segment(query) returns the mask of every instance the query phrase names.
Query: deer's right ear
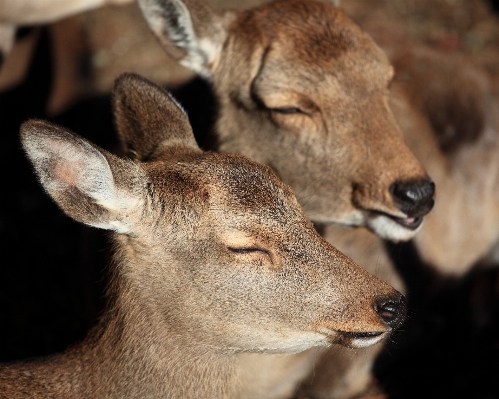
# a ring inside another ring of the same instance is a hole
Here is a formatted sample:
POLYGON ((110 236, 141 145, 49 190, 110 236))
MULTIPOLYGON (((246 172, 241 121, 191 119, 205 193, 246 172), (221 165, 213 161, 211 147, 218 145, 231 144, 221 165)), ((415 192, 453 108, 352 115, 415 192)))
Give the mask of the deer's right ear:
POLYGON ((222 13, 212 8, 209 4, 196 0, 138 0, 138 3, 147 22, 169 55, 186 67, 207 78, 211 77, 210 71, 217 62, 221 53, 223 45, 227 37, 227 17, 231 12, 222 13))
POLYGON ((21 140, 25 151, 44 189, 67 215, 80 222, 96 227, 124 233, 133 233, 134 221, 145 199, 142 195, 146 191, 147 179, 143 170, 133 161, 120 159, 102 150, 80 137, 62 128, 44 121, 32 120, 21 125, 21 140))
POLYGON ((113 105, 116 128, 125 152, 131 159, 146 161, 153 160, 155 155, 164 147, 177 145, 190 147, 199 151, 188 117, 172 97, 164 90, 138 75, 128 73, 121 76, 117 79, 113 92, 113 105))

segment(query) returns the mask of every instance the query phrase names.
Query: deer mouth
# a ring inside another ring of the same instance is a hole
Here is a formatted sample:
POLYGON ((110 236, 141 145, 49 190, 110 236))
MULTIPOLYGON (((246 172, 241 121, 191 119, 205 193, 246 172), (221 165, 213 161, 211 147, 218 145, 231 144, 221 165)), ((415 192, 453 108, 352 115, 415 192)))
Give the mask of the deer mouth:
POLYGON ((362 348, 370 346, 375 344, 382 340, 386 332, 339 332, 339 338, 338 343, 344 346, 355 348, 362 348))
MULTIPOLYGON (((350 332, 334 330, 327 329, 328 341, 334 344, 338 344, 344 346, 352 348, 362 348, 370 346, 375 344, 382 340, 388 331, 359 332, 350 332)), ((326 330, 321 332, 326 333, 326 330)))
POLYGON ((385 214, 388 217, 400 225, 411 230, 415 230, 421 225, 423 221, 423 217, 416 217, 400 218, 385 214))
POLYGON ((370 211, 367 217, 365 226, 367 227, 380 237, 394 242, 405 241, 412 239, 422 226, 424 220, 422 216, 403 217, 395 216, 395 215, 379 211, 370 211))

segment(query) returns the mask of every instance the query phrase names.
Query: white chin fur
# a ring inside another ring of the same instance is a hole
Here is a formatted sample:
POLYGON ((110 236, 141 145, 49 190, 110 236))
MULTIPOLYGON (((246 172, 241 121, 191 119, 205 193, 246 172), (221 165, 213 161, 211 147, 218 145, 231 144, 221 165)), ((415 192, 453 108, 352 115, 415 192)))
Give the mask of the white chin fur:
POLYGON ((378 336, 372 337, 360 338, 356 338, 352 340, 351 345, 352 348, 364 348, 375 344, 382 340, 384 338, 385 334, 383 334, 378 336))
MULTIPOLYGON (((323 334, 317 332, 305 331, 294 332, 284 335, 275 336, 271 335, 266 335, 264 339, 266 341, 265 345, 261 345, 253 347, 247 347, 243 349, 244 351, 255 352, 259 352, 281 354, 294 354, 299 353, 316 346, 327 346, 328 344, 323 334)), ((260 341, 263 339, 260 336, 260 341)))
POLYGON ((392 242, 407 241, 413 238, 419 231, 422 227, 423 223, 416 229, 412 230, 401 225, 396 222, 390 218, 383 215, 369 216, 367 220, 366 226, 370 229, 377 235, 382 238, 392 241, 392 242))

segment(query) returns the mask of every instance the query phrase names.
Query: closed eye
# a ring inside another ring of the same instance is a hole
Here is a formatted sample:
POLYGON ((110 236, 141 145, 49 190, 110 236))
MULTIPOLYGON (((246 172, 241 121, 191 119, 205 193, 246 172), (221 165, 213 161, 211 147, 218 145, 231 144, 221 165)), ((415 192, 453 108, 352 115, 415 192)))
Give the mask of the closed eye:
POLYGON ((269 107, 270 111, 282 114, 304 114, 304 112, 300 109, 296 107, 284 107, 282 108, 270 108, 269 107))
POLYGON ((291 114, 302 114, 307 115, 307 113, 300 108, 298 107, 289 106, 279 107, 273 107, 267 106, 265 102, 256 94, 255 93, 251 93, 252 98, 253 100, 261 109, 280 114, 290 115, 291 114))
POLYGON ((260 253, 266 255, 272 262, 272 256, 270 251, 266 249, 258 247, 243 247, 239 248, 235 247, 228 247, 229 250, 234 253, 241 254, 260 253))

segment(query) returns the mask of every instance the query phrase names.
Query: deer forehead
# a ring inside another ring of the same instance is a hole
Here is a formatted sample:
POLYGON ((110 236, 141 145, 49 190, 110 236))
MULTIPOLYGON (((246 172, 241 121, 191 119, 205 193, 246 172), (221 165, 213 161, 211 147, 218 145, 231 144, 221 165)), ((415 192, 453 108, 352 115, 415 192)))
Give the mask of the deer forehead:
MULTIPOLYGON (((252 84, 254 89, 275 97, 283 97, 282 101, 296 101, 293 97, 310 98, 318 102, 332 98, 356 95, 363 96, 373 91, 386 88, 393 75, 393 69, 383 51, 365 34, 342 13, 329 5, 318 2, 303 3, 296 1, 296 6, 288 7, 287 3, 272 4, 270 12, 242 17, 233 26, 231 39, 234 45, 226 47, 228 52, 233 50, 234 54, 226 54, 225 58, 233 60, 241 57, 241 53, 245 54, 245 62, 236 62, 226 63, 226 68, 231 69, 240 77, 246 68, 249 79, 241 78, 237 79, 240 85, 252 84)), ((222 74, 231 80, 231 74, 222 74)))
POLYGON ((166 162, 160 161, 145 165, 153 189, 149 191, 153 201, 163 203, 162 208, 170 202, 175 201, 179 204, 187 204, 227 214, 243 215, 243 219, 250 214, 271 217, 276 219, 287 213, 300 214, 301 210, 291 189, 279 180, 273 171, 269 168, 251 161, 244 156, 236 155, 209 153, 199 154, 196 159, 182 161, 166 162))
POLYGON ((373 43, 366 43, 366 47, 353 49, 340 56, 335 57, 313 50, 313 46, 305 45, 303 49, 295 47, 294 42, 274 42, 261 61, 260 69, 257 78, 261 80, 263 84, 277 87, 291 87, 312 95, 318 93, 337 92, 341 90, 347 93, 358 93, 366 94, 372 91, 386 88, 393 75, 393 69, 384 55, 373 43), (302 54, 305 51, 308 55, 302 54))
POLYGON ((340 32, 346 29, 360 32, 360 28, 355 25, 343 12, 331 5, 328 1, 316 0, 281 0, 268 3, 259 7, 239 13, 233 26, 238 26, 247 31, 247 27, 264 32, 266 36, 274 36, 279 32, 285 33, 301 28, 306 31, 303 27, 310 28, 314 28, 319 31, 324 30, 328 30, 334 32, 340 32))

